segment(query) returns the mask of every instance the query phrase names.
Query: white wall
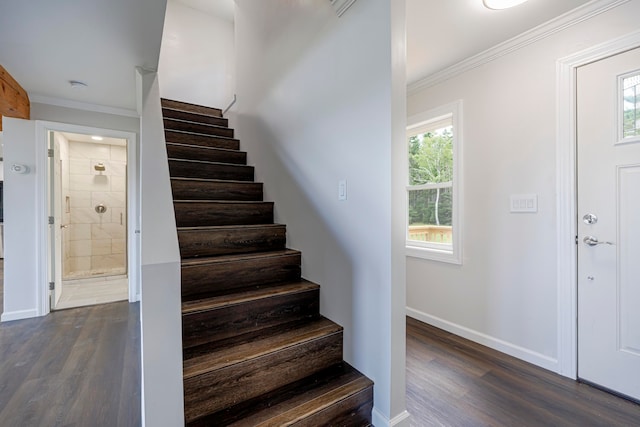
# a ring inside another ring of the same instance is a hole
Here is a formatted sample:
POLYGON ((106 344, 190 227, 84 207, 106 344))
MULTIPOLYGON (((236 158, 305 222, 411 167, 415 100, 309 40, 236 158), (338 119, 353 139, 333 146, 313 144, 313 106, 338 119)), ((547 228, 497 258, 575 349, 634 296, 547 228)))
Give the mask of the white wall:
POLYGON ((632 1, 496 60, 437 85, 408 95, 408 112, 410 116, 458 99, 464 99, 464 222, 463 265, 459 266, 411 258, 407 258, 407 290, 408 312, 412 316, 550 369, 557 370, 557 332, 558 328, 556 270, 558 266, 556 256, 556 61, 565 56, 637 29, 637 18, 640 14, 640 2, 632 1), (509 214, 509 194, 537 193, 538 214, 509 214))
POLYGON ((233 98, 235 73, 234 24, 215 15, 194 9, 177 0, 168 0, 158 72, 160 77, 160 93, 161 97, 220 108, 225 108, 233 98))
MULTIPOLYGON (((321 313, 345 327, 344 358, 375 381, 374 423, 379 426, 389 425, 391 419, 404 412, 404 258, 400 257, 396 271, 392 267, 392 139, 394 132, 392 113, 394 101, 401 106, 400 133, 404 126, 404 61, 396 62, 400 85, 391 86, 397 69, 392 67, 391 1, 371 0, 357 2, 338 20, 328 2, 263 2, 238 0, 236 4, 237 89, 238 103, 231 116, 241 142, 241 148, 249 152, 249 163, 256 166, 257 180, 265 182, 265 199, 275 201, 276 221, 287 224, 289 246, 302 251, 303 277, 321 284, 321 313), (338 201, 338 182, 341 178, 347 181, 348 201, 338 201), (398 303, 399 316, 394 317, 393 304, 398 303)), ((404 2, 393 2, 402 6, 394 23, 404 29, 404 2)))
POLYGON ((140 161, 141 207, 141 327, 142 404, 143 425, 157 427, 170 427, 184 425, 182 362, 180 257, 179 252, 162 118, 158 81, 155 73, 137 75, 141 117, 140 161))
POLYGON ((36 150, 46 150, 47 140, 36 141, 35 120, 42 120, 118 130, 137 132, 139 127, 139 119, 42 104, 33 103, 31 107, 32 121, 3 118, 4 164, 11 165, 15 163, 24 164, 30 167, 30 173, 22 175, 9 172, 5 175, 4 193, 4 212, 5 218, 4 227, 5 241, 4 310, 2 316, 3 321, 32 317, 38 315, 39 284, 36 276, 39 260, 37 255, 39 251, 36 245, 39 222, 36 216, 36 210, 39 202, 36 198, 37 183, 44 171, 36 169, 36 150))

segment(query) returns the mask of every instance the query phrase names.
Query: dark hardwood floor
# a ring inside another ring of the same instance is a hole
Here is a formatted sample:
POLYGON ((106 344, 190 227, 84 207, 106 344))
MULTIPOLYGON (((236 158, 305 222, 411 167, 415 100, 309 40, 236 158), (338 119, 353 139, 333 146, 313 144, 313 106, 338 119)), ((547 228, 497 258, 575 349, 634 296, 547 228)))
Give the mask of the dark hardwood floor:
POLYGON ((108 304, 58 311, 44 317, 8 322, 0 324, 0 426, 6 427, 43 426, 141 426, 140 399, 140 339, 139 304, 119 303, 108 304))
POLYGON ((407 317, 407 407, 412 416, 412 426, 603 426, 640 426, 640 406, 584 384, 579 383, 423 323, 407 317))

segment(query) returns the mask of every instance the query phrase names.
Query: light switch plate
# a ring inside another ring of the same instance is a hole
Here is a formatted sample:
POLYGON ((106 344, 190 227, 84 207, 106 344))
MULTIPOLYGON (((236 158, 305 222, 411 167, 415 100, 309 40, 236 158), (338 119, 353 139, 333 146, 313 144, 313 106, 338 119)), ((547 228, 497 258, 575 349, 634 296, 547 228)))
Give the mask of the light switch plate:
POLYGON ((535 213, 538 211, 537 202, 537 194, 519 194, 515 195, 510 195, 510 212, 515 213, 535 213))

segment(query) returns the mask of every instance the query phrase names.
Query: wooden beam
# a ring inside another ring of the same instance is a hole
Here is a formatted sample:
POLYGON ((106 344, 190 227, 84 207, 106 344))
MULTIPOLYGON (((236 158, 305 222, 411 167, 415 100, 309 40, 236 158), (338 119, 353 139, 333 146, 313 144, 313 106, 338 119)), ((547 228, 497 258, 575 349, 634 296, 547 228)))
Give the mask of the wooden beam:
POLYGON ((30 119, 30 102, 27 93, 13 77, 0 64, 0 131, 2 131, 2 116, 26 119, 30 119))

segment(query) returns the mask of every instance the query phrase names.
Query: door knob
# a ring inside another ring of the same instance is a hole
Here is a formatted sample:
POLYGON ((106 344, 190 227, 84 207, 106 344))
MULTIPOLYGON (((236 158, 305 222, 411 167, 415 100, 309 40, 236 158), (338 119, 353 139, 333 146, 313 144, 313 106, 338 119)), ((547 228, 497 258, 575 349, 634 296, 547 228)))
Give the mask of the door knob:
POLYGON ((595 237, 593 236, 584 236, 583 241, 586 245, 590 246, 605 245, 614 245, 614 243, 605 241, 601 242, 595 237))

